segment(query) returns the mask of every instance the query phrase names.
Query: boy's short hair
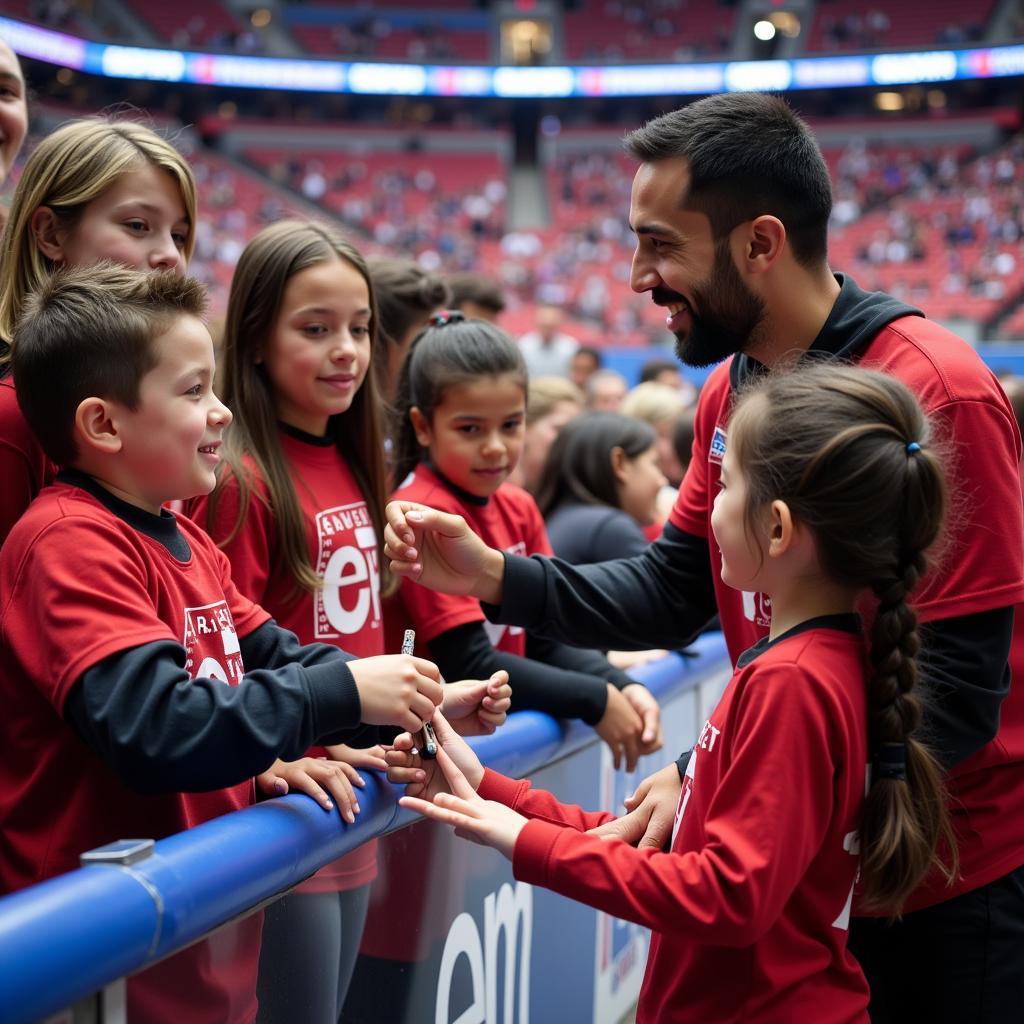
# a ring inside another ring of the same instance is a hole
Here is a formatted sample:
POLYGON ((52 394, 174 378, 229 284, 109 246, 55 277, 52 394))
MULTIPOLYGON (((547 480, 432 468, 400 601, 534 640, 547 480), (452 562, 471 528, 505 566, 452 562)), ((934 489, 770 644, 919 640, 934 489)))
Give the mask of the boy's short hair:
POLYGON ((171 273, 144 273, 105 262, 91 267, 59 269, 29 298, 14 335, 12 365, 18 404, 49 458, 60 467, 73 463, 79 452, 75 439, 75 415, 80 402, 91 396, 110 399, 134 410, 138 404, 140 381, 159 361, 151 343, 169 329, 173 321, 184 314, 202 318, 206 309, 206 290, 200 282, 171 273))

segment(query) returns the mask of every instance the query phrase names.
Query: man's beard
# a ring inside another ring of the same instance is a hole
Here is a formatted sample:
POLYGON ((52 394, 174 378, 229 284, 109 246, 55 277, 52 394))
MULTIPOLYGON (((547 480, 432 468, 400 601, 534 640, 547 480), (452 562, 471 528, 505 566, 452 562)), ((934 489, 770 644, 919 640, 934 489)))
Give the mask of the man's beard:
POLYGON ((745 286, 734 265, 727 242, 716 243, 715 259, 710 279, 705 286, 693 289, 694 300, 701 311, 700 317, 690 308, 691 325, 686 333, 677 333, 675 349, 677 356, 684 364, 694 367, 705 367, 713 365, 747 347, 753 333, 764 317, 764 301, 745 286))

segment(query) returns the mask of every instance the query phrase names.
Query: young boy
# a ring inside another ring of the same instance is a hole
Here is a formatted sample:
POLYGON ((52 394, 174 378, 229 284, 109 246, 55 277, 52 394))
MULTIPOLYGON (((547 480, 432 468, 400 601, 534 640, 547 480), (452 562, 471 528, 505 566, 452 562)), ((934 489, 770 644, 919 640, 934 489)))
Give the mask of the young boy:
MULTIPOLYGON (((226 558, 201 529, 163 509, 164 503, 211 491, 222 433, 232 416, 213 394, 214 348, 201 318, 206 300, 201 284, 173 275, 148 275, 108 265, 59 273, 36 295, 15 335, 13 366, 22 411, 61 473, 35 500, 10 534, 0 553, 0 704, 5 710, 0 756, 0 891, 9 892, 77 867, 80 852, 126 836, 163 837, 253 802, 253 777, 321 742, 340 742, 363 722, 419 729, 442 699, 437 668, 426 661, 399 656, 352 661, 332 645, 303 645, 234 589, 226 558)), ((151 1022, 248 1022, 254 1019, 260 916, 255 915, 128 980, 128 1019, 151 1022)))

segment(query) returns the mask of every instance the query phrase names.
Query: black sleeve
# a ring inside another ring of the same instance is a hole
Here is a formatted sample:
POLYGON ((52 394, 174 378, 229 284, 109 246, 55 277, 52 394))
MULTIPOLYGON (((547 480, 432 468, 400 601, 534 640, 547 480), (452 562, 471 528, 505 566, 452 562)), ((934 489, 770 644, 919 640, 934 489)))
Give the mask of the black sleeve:
POLYGON ((485 679, 498 669, 508 670, 512 694, 511 711, 528 710, 542 711, 558 718, 578 718, 590 725, 596 724, 604 715, 608 698, 606 681, 593 675, 562 669, 523 657, 496 650, 490 643, 482 623, 474 622, 454 628, 431 640, 428 645, 430 654, 446 679, 478 678, 485 679))
POLYGON ((667 524, 661 536, 638 557, 578 566, 543 556, 522 557, 506 554, 502 604, 482 605, 491 621, 516 624, 571 645, 605 649, 638 650, 657 648, 675 649, 688 645, 717 612, 707 541, 667 524))
MULTIPOLYGON (((294 633, 277 625, 274 620, 269 620, 244 638, 240 638, 240 648, 244 664, 267 669, 277 669, 293 664, 309 666, 335 661, 345 662, 358 660, 353 656, 333 645, 318 643, 302 644, 294 633)), ((354 732, 353 727, 347 726, 340 730, 320 737, 319 742, 323 744, 347 743, 354 746, 370 747, 380 740, 376 726, 359 726, 354 732)))
POLYGON ((558 641, 531 633, 527 633, 526 656, 531 659, 549 665, 598 677, 610 683, 620 691, 627 686, 638 682, 610 663, 603 653, 592 649, 571 647, 558 641))
POLYGON ((65 703, 65 717, 85 743, 95 751, 126 785, 140 792, 206 791, 234 785, 265 770, 278 757, 293 761, 314 743, 347 729, 352 736, 359 728, 361 702, 344 654, 324 644, 303 649, 291 634, 269 621, 240 642, 244 659, 265 651, 271 659, 284 658, 294 642, 296 659, 248 672, 237 687, 209 678, 191 679, 184 669, 185 649, 171 641, 158 641, 113 654, 85 672, 73 686, 65 703))
POLYGON ((946 769, 951 769, 992 740, 999 729, 1000 707, 1010 688, 1008 658, 1013 632, 1014 608, 1009 606, 989 611, 929 622, 921 626, 922 644, 920 658, 921 682, 927 696, 922 734, 946 769))

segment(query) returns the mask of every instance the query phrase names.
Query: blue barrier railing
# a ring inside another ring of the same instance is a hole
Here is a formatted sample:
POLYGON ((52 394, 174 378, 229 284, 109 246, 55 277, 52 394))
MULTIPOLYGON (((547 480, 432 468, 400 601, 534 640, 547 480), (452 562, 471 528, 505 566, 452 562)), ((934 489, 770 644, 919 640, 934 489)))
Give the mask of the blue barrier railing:
MULTIPOLYGON (((301 794, 276 798, 158 841, 151 856, 131 865, 93 864, 0 899, 0 1019, 9 1024, 37 1021, 193 942, 229 920, 255 908, 366 841, 411 823, 415 817, 396 805, 400 791, 378 773, 365 772, 366 788, 359 792, 360 816, 351 827, 301 794)), ((597 741, 593 730, 576 723, 560 723, 540 713, 524 712, 514 715, 495 735, 471 741, 483 761, 494 769, 515 777, 526 776, 597 741)), ((685 656, 673 655, 632 672, 661 700, 697 686, 726 667, 728 658, 719 634, 707 634, 685 656)))

